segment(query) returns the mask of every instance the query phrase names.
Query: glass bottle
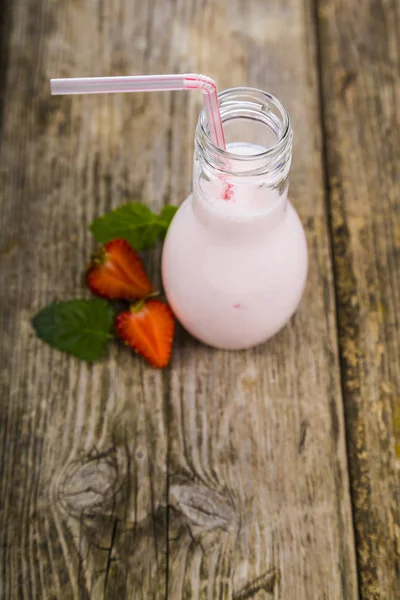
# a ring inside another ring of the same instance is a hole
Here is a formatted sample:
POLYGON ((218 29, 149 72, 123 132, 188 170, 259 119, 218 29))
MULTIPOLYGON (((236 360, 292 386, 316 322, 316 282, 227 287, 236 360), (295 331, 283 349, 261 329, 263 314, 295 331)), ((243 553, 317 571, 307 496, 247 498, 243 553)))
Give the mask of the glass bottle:
POLYGON ((168 300, 179 321, 196 338, 214 347, 229 349, 247 348, 265 341, 279 331, 294 313, 301 299, 306 279, 308 261, 305 234, 297 213, 287 198, 292 149, 292 131, 288 113, 279 101, 269 93, 250 88, 235 88, 220 93, 219 100, 227 147, 226 152, 215 146, 209 137, 205 110, 201 112, 196 130, 193 177, 193 193, 182 203, 173 220, 164 244, 162 266, 163 282, 168 300))

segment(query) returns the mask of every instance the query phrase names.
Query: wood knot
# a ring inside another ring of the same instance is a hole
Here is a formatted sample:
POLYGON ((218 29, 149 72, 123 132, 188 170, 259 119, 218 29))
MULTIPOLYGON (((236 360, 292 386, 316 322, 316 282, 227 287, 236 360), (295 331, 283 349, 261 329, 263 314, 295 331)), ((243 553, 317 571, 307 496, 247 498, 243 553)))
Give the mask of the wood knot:
POLYGON ((58 500, 65 511, 78 519, 82 516, 93 517, 100 513, 104 515, 111 511, 113 498, 121 486, 125 472, 123 456, 114 447, 104 452, 93 452, 69 464, 66 468, 58 489, 58 500))
POLYGON ((233 594, 233 600, 248 600, 257 598, 257 600, 261 600, 262 596, 264 598, 268 595, 272 595, 278 582, 279 582, 280 574, 279 570, 275 569, 271 569, 262 575, 258 577, 233 594))
POLYGON ((193 482, 187 482, 172 485, 170 489, 170 500, 171 506, 185 517, 192 526, 204 532, 216 529, 227 531, 231 529, 232 525, 236 522, 234 510, 229 501, 224 495, 219 492, 193 482))

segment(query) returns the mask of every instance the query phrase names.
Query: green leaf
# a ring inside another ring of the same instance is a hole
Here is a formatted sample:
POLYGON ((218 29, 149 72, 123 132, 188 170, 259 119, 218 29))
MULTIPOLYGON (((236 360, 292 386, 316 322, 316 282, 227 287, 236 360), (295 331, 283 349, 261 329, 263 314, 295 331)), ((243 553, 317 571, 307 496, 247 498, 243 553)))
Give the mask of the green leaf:
POLYGON ((143 250, 151 248, 158 239, 164 237, 169 226, 171 220, 177 209, 171 206, 164 208, 160 216, 151 211, 147 206, 141 203, 132 202, 123 205, 99 218, 94 221, 91 226, 91 230, 96 240, 101 243, 106 243, 115 238, 123 238, 137 250, 143 250))
POLYGON ((38 337, 57 349, 89 362, 99 359, 103 354, 107 341, 110 337, 110 331, 113 324, 115 315, 113 309, 106 301, 99 299, 86 300, 82 299, 50 304, 33 317, 32 324, 38 337))
POLYGON ((168 205, 163 208, 159 218, 161 222, 165 225, 166 231, 165 229, 165 234, 168 229, 172 220, 176 213, 179 207, 171 205, 168 205))
POLYGON ((116 238, 122 238, 132 245, 135 249, 140 250, 150 248, 162 234, 162 226, 159 221, 159 217, 155 214, 144 204, 131 202, 123 205, 99 218, 94 221, 91 226, 91 231, 98 242, 105 243, 116 238))

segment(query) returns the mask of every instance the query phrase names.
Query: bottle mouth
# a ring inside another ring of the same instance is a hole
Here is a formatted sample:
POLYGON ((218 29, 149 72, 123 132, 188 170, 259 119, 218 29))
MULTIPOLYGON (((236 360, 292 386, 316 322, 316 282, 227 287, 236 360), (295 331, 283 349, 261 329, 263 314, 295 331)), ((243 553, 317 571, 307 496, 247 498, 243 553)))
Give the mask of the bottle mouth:
POLYGON ((219 148, 210 137, 207 116, 204 108, 200 114, 197 132, 197 140, 204 152, 206 161, 223 171, 230 170, 229 166, 235 165, 234 171, 252 169, 264 171, 276 167, 280 157, 283 158, 287 152, 291 153, 292 139, 292 130, 289 114, 280 101, 270 93, 255 88, 243 87, 238 87, 222 91, 218 95, 220 110, 227 146, 226 150, 219 148), (253 152, 244 154, 231 151, 236 146, 244 145, 254 148, 253 152))
MULTIPOLYGON (((207 139, 211 147, 217 153, 228 158, 239 159, 245 161, 250 161, 255 157, 269 156, 286 145, 290 139, 291 127, 289 114, 281 102, 273 95, 256 88, 238 87, 222 91, 218 94, 222 123, 227 131, 231 123, 238 120, 250 122, 256 122, 260 132, 260 124, 264 126, 264 132, 270 134, 265 141, 259 138, 257 145, 264 150, 247 156, 243 156, 218 147, 211 139, 205 109, 201 110, 199 121, 201 132, 207 139)), ((232 139, 228 131, 227 140, 228 147, 230 142, 245 142, 254 143, 254 140, 238 139, 232 139)), ((233 133, 233 138, 238 135, 233 133)))

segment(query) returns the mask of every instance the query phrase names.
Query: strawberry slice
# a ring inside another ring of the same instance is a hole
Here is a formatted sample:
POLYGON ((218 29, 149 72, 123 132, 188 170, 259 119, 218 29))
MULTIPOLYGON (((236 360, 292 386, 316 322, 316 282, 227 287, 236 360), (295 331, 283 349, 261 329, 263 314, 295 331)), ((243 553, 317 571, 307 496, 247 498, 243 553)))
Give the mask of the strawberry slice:
POLYGON ((145 358, 153 367, 160 368, 166 367, 170 360, 175 326, 173 314, 168 306, 158 300, 151 299, 147 301, 141 300, 136 304, 131 306, 130 310, 119 314, 116 320, 115 326, 118 334, 124 341, 128 345, 145 358))
POLYGON ((103 246, 93 258, 86 276, 87 285, 93 293, 99 296, 111 299, 134 299, 143 298, 151 294, 152 290, 151 284, 145 272, 138 254, 132 248, 124 239, 114 239, 103 246))

